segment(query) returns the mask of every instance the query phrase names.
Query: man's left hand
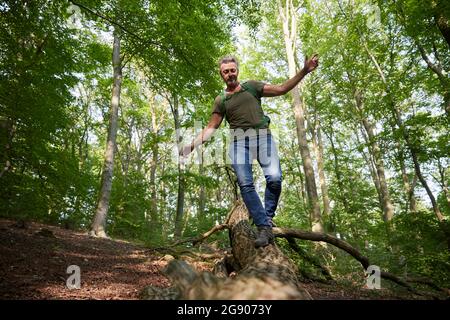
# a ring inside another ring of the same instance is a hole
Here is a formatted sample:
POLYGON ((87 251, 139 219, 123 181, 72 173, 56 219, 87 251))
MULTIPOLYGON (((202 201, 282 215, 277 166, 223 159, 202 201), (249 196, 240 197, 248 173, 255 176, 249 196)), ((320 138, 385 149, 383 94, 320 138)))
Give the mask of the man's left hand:
POLYGON ((179 154, 179 155, 183 157, 186 157, 192 152, 193 148, 192 142, 191 144, 183 146, 180 151, 179 154))

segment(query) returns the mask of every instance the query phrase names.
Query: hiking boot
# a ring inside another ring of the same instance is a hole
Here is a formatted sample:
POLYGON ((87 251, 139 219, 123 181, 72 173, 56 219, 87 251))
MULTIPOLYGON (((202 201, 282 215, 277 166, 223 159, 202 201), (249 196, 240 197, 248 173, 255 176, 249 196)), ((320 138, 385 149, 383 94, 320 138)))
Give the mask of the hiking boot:
POLYGON ((271 242, 273 245, 274 239, 272 231, 272 228, 268 226, 258 226, 257 238, 256 238, 255 242, 255 246, 256 248, 263 247, 267 246, 271 242))

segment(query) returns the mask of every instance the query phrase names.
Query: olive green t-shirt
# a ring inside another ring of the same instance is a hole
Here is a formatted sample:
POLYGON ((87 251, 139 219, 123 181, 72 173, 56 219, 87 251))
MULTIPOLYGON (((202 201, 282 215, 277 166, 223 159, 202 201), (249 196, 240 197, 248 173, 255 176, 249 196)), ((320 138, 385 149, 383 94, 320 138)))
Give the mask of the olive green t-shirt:
MULTIPOLYGON (((253 128, 259 125, 264 116, 264 113, 259 102, 250 91, 241 89, 242 90, 229 95, 227 93, 225 100, 225 106, 226 118, 230 125, 230 129, 244 128, 243 129, 253 128)), ((259 99, 262 97, 264 82, 251 80, 246 83, 254 88, 259 99)), ((221 109, 222 98, 219 94, 215 99, 212 113, 217 113, 224 115, 221 109)))

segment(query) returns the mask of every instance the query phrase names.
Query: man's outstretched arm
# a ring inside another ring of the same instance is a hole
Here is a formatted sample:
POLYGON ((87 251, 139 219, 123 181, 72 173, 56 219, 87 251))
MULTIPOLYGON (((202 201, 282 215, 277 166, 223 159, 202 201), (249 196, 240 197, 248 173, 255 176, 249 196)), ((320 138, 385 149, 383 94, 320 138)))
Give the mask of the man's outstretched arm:
POLYGON ((213 113, 208 124, 196 138, 188 145, 186 145, 180 149, 180 155, 185 156, 189 155, 192 151, 196 147, 202 144, 208 140, 215 132, 220 125, 222 121, 224 116, 218 113, 213 113))
POLYGON ((269 97, 284 95, 291 90, 309 73, 316 69, 318 65, 318 54, 314 54, 311 58, 305 60, 303 69, 298 72, 295 76, 289 79, 281 85, 274 85, 268 84, 264 85, 263 92, 262 96, 269 97))

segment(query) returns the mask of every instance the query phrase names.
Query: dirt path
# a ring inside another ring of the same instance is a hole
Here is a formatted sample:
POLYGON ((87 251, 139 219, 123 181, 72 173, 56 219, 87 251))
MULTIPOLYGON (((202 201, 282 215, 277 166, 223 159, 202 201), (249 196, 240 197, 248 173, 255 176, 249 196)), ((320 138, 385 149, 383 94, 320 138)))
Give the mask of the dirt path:
POLYGON ((138 299, 140 291, 147 285, 168 286, 169 282, 160 272, 166 263, 159 258, 146 253, 144 248, 122 241, 92 238, 82 233, 67 230, 56 227, 34 223, 27 224, 26 228, 16 225, 16 221, 0 220, 0 299, 138 299), (70 265, 76 265, 80 267, 81 273, 81 289, 67 289, 66 281, 70 275, 66 271, 70 265))
MULTIPOLYGON (((15 221, 0 219, 0 300, 17 299, 88 299, 92 300, 129 299, 138 299, 142 289, 149 285, 164 287, 169 286, 170 282, 161 272, 168 262, 158 256, 152 255, 145 248, 123 241, 91 238, 87 234, 38 223, 28 223, 25 227, 15 221), (81 276, 81 289, 67 289, 66 282, 70 274, 65 272, 70 265, 80 266, 81 276)), ((393 293, 389 291, 371 290, 326 285, 318 283, 304 283, 306 288, 314 299, 421 299, 407 294, 393 293)), ((207 269, 207 265, 200 263, 195 267, 203 270, 207 269)))

